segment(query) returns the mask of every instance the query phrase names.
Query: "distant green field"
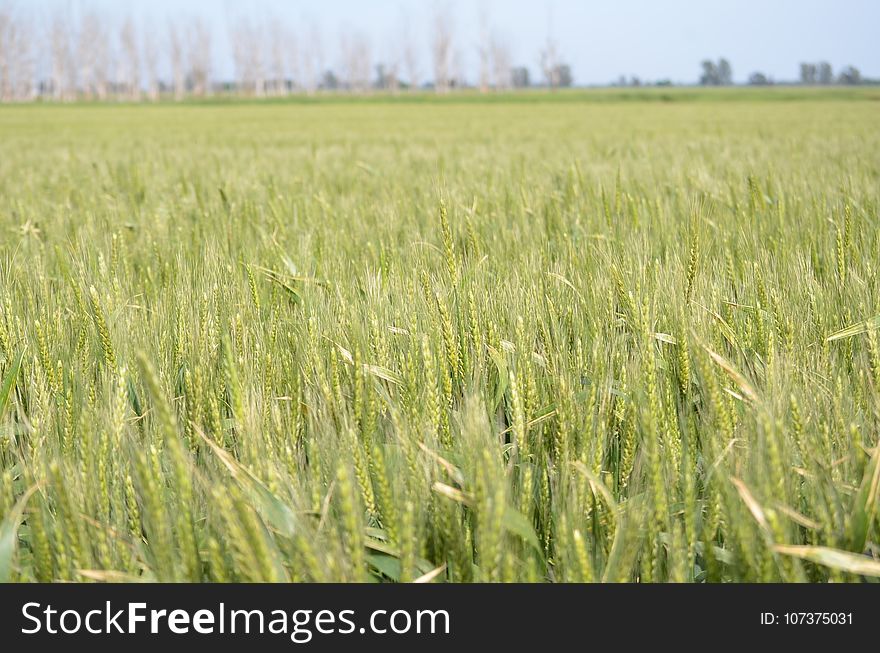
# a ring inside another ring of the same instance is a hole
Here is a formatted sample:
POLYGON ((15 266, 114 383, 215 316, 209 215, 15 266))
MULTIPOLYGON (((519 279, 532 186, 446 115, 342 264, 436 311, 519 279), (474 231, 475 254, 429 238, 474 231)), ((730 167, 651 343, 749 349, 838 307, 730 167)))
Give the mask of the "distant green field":
MULTIPOLYGON (((250 98, 221 93, 205 98, 189 98, 181 104, 214 105, 239 104, 262 105, 319 104, 506 104, 560 103, 655 102, 824 101, 880 101, 880 85, 811 87, 778 85, 774 86, 722 87, 662 87, 656 86, 624 87, 571 88, 552 91, 540 88, 483 94, 474 89, 464 89, 440 95, 428 90, 389 92, 376 92, 357 94, 322 91, 310 95, 300 93, 279 97, 250 98)), ((84 103, 96 107, 117 108, 119 103, 93 101, 84 103)), ((70 105, 41 101, 39 105, 65 108, 70 105)))
POLYGON ((880 277, 880 96, 877 89, 600 90, 496 96, 328 98, 274 103, 211 101, 202 104, 0 106, 0 580, 329 581, 841 581, 880 578, 880 277))

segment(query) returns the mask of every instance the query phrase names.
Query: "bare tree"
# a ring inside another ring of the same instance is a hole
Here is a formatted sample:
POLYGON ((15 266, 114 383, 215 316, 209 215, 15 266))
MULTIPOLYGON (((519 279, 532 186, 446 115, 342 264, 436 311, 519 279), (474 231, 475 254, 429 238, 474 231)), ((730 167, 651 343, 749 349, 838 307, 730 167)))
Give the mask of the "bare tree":
POLYGON ((140 54, 134 24, 131 18, 127 17, 124 21, 120 33, 121 56, 120 60, 121 74, 119 79, 122 89, 122 94, 132 101, 140 98, 140 54))
POLYGON ((399 89, 400 69, 400 61, 396 52, 390 52, 387 64, 382 64, 377 66, 377 70, 378 84, 382 89, 397 93, 399 89))
POLYGON ((434 85, 437 93, 446 93, 450 87, 450 69, 452 65, 452 28, 450 16, 447 8, 437 7, 434 14, 432 28, 432 40, 431 38, 434 72, 434 85))
POLYGON ((237 81, 243 91, 261 98, 265 93, 265 82, 266 84, 263 50, 263 39, 259 29, 254 26, 246 19, 239 19, 232 33, 231 38, 233 45, 233 56, 235 65, 237 81))
POLYGON ((8 101, 9 99, 12 80, 10 57, 11 44, 15 28, 15 24, 11 13, 0 7, 0 101, 8 101))
POLYGON ((342 87, 350 86, 353 74, 351 68, 356 66, 356 62, 352 62, 351 46, 350 42, 351 36, 344 31, 339 34, 339 42, 337 54, 338 58, 336 65, 336 69, 339 75, 339 80, 342 87))
POLYGON ((398 60, 391 58, 386 76, 386 82, 384 86, 385 88, 395 94, 399 91, 400 64, 398 60))
POLYGON ((506 43, 500 37, 494 36, 491 41, 491 57, 493 84, 496 89, 503 90, 510 88, 512 84, 512 61, 510 51, 506 43))
POLYGON ((152 102, 158 101, 160 97, 160 81, 158 72, 159 66, 159 57, 156 40, 156 35, 152 24, 146 24, 143 29, 144 55, 144 59, 146 75, 147 97, 152 102))
POLYGON ((249 67, 251 71, 255 96, 262 97, 265 95, 265 81, 266 77, 265 72, 262 34, 257 27, 251 27, 248 32, 247 45, 249 67))
POLYGON ((76 46, 76 64, 78 71, 78 77, 82 94, 87 98, 93 98, 97 96, 96 81, 96 51, 95 44, 101 36, 99 19, 96 13, 89 11, 81 20, 78 38, 76 46))
POLYGON ((303 40, 303 47, 299 58, 302 72, 302 85, 308 94, 313 94, 318 87, 324 71, 323 41, 320 30, 316 24, 312 22, 307 38, 303 40))
POLYGON ((232 47, 232 52, 234 72, 234 81, 237 92, 244 92, 249 76, 246 44, 240 28, 231 30, 230 35, 230 40, 232 47))
POLYGON ((292 29, 285 29, 284 51, 287 62, 287 67, 290 77, 290 91, 294 91, 299 86, 303 86, 301 60, 300 53, 298 47, 298 38, 292 29))
POLYGON ((185 84, 184 53, 183 43, 175 25, 169 21, 168 44, 172 78, 173 94, 175 101, 179 101, 184 98, 186 89, 185 84))
POLYGON ((559 86, 559 60, 558 49, 556 43, 552 37, 548 36, 546 44, 540 55, 540 66, 546 85, 554 90, 559 86))
POLYGON ((36 51, 34 39, 34 26, 31 20, 24 20, 20 25, 18 34, 19 40, 14 49, 13 64, 12 68, 15 79, 14 94, 18 100, 29 101, 35 99, 36 87, 35 81, 36 75, 36 51))
POLYGON ((190 39, 188 48, 189 70, 188 74, 194 95, 200 97, 209 96, 211 88, 211 35, 209 29, 201 18, 196 17, 191 20, 189 32, 190 39))
POLYGON ((268 60, 269 66, 269 92, 273 95, 282 95, 287 93, 286 73, 288 58, 286 50, 287 37, 283 24, 276 18, 270 18, 268 24, 269 56, 268 60))
POLYGON ((0 8, 0 101, 17 101, 33 99, 34 89, 34 71, 32 26, 26 17, 14 15, 12 11, 0 8))
POLYGON ((52 96, 57 100, 66 101, 73 99, 76 93, 76 77, 77 73, 72 50, 68 25, 69 21, 64 19, 60 14, 56 14, 53 18, 50 31, 52 96))
POLYGON ((355 92, 361 92, 369 90, 370 86, 370 79, 372 71, 371 47, 369 39, 365 34, 360 33, 355 36, 353 44, 353 54, 356 64, 353 68, 353 84, 355 92))
POLYGON ((401 68, 402 52, 398 38, 394 34, 391 37, 386 39, 385 56, 386 63, 381 65, 377 66, 377 72, 378 84, 380 88, 396 93, 399 89, 401 68))
POLYGON ((401 20, 400 35, 402 45, 400 58, 403 70, 410 90, 414 91, 418 89, 420 84, 420 68, 417 48, 413 42, 412 33, 409 23, 408 17, 404 15, 401 20))
POLYGON ((487 93, 489 89, 490 83, 491 52, 492 48, 491 39, 489 32, 488 22, 484 6, 481 12, 480 17, 480 38, 477 50, 479 58, 479 88, 482 93, 487 93))
POLYGON ((340 50, 341 54, 340 69, 343 81, 353 92, 363 92, 369 88, 372 67, 370 61, 370 47, 366 36, 360 33, 349 34, 343 33, 340 39, 340 50))

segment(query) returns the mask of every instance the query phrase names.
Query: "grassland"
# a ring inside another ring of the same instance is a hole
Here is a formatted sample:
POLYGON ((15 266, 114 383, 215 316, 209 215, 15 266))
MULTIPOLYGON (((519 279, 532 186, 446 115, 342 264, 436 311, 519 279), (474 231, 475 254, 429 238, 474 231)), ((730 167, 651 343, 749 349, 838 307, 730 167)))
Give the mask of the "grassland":
POLYGON ((0 580, 331 581, 812 581, 876 579, 880 574, 880 306, 880 106, 867 91, 834 96, 816 92, 789 99, 704 93, 698 103, 622 98, 477 102, 384 101, 134 106, 0 107, 0 580))

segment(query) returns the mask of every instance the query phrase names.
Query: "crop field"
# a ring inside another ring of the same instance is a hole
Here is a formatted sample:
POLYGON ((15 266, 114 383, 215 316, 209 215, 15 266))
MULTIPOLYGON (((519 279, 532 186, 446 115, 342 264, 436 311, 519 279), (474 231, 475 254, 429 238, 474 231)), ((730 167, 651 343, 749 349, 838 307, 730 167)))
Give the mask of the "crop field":
POLYGON ((761 582, 866 581, 880 576, 880 95, 868 91, 800 91, 794 96, 739 91, 580 95, 406 102, 389 99, 129 105, 8 106, 0 108, 0 581, 761 582))

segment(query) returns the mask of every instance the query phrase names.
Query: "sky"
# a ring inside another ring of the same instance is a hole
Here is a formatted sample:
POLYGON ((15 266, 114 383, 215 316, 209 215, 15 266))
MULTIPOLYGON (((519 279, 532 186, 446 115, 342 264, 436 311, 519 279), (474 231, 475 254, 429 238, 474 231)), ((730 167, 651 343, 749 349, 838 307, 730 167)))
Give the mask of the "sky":
POLYGON ((59 10, 75 17, 91 7, 117 23, 130 14, 141 25, 154 25, 162 29, 167 20, 199 16, 211 26, 214 76, 232 78, 233 62, 229 35, 232 27, 244 17, 254 23, 281 22, 303 35, 317 26, 329 66, 334 66, 333 52, 338 51, 342 33, 358 33, 370 39, 372 61, 388 59, 400 48, 404 33, 418 46, 420 72, 426 79, 431 76, 430 29, 436 10, 444 10, 452 17, 455 44, 470 82, 475 81, 483 15, 490 33, 508 45, 514 65, 529 66, 534 79, 539 73, 539 53, 549 37, 556 43, 562 59, 571 66, 576 85, 608 84, 622 76, 636 76, 645 81, 667 79, 682 83, 697 82, 701 59, 725 57, 732 63, 735 81, 743 82, 757 70, 778 81, 797 80, 800 61, 829 61, 836 72, 848 64, 859 68, 863 77, 880 78, 880 0, 476 0, 248 0, 40 0, 10 0, 43 18, 59 10))

